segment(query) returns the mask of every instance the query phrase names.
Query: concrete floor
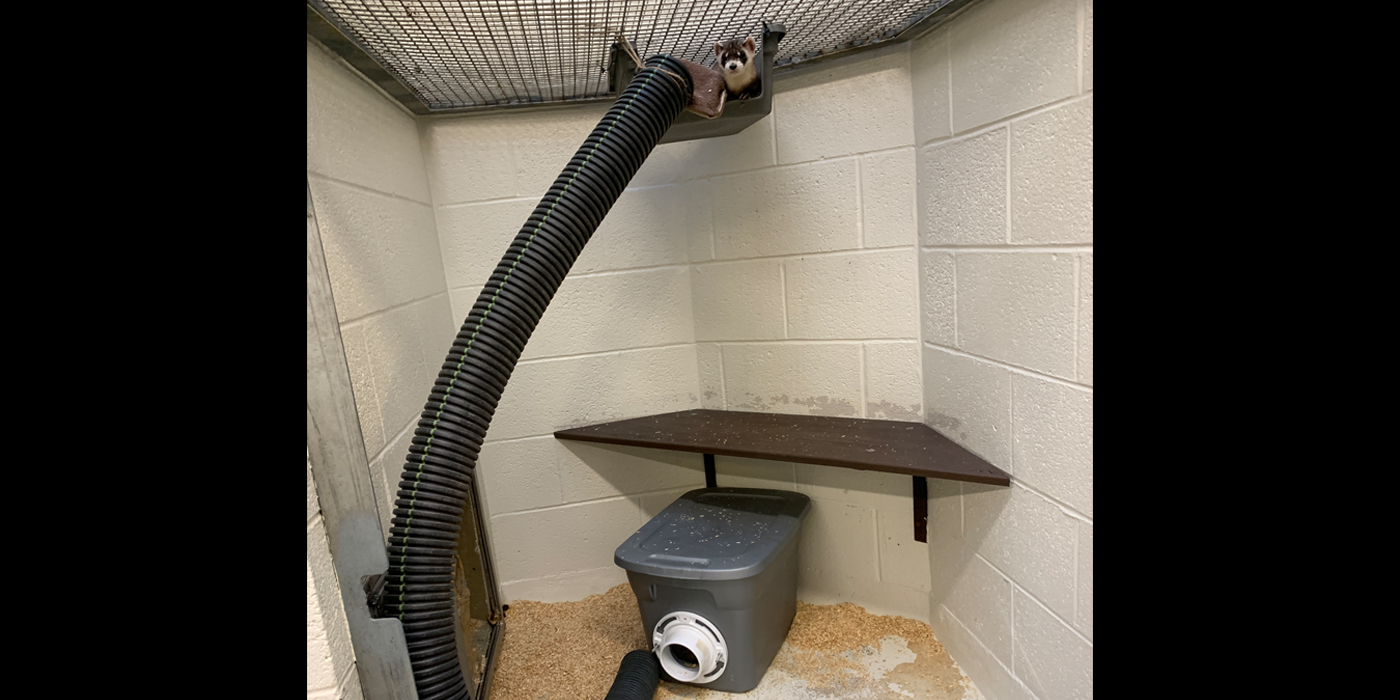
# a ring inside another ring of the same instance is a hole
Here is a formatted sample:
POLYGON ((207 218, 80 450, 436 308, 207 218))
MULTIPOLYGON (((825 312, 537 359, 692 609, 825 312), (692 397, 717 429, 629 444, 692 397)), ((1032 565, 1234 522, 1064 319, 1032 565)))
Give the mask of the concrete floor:
MULTIPOLYGON (((912 620, 871 615, 855 605, 819 606, 801 604, 786 641, 757 688, 745 694, 732 694, 663 681, 654 697, 705 700, 829 700, 837 698, 880 700, 984 700, 981 694, 962 673, 925 624, 912 620)), ((575 602, 546 604, 526 601, 513 602, 507 614, 506 635, 489 700, 603 700, 625 652, 646 646, 631 588, 623 584, 602 595, 575 602)))

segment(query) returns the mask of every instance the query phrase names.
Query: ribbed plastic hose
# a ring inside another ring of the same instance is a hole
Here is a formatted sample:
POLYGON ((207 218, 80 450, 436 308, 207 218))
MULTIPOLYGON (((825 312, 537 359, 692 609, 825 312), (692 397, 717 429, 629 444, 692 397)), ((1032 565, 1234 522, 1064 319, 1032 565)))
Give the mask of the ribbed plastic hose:
POLYGON ((660 666, 656 655, 649 651, 635 650, 625 655, 621 663, 614 682, 604 700, 651 700, 654 696, 659 682, 660 666))
MULTIPOLYGON (((693 87, 690 75, 680 62, 667 56, 654 56, 647 61, 562 171, 506 251, 465 320, 439 374, 417 426, 399 484, 388 545, 389 567, 384 603, 387 612, 402 620, 419 700, 456 700, 470 697, 470 687, 459 664, 455 642, 454 558, 475 462, 501 394, 531 334, 571 266, 612 205, 689 100, 693 87)), ((642 668, 624 661, 622 670, 642 668)))

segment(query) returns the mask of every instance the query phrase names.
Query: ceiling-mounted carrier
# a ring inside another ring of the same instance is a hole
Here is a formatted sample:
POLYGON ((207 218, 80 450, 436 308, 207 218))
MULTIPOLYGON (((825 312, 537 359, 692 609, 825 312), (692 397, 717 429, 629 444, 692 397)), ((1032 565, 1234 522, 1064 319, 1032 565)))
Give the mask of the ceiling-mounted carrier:
MULTIPOLYGON (((724 103, 722 113, 714 118, 706 118, 690 111, 682 112, 658 143, 668 143, 737 134, 768 115, 772 108, 774 65, 779 43, 787 33, 784 25, 765 23, 759 40, 760 50, 758 57, 760 94, 747 100, 730 99, 724 103)), ((627 85, 638 68, 629 53, 614 43, 613 79, 617 85, 627 85)))

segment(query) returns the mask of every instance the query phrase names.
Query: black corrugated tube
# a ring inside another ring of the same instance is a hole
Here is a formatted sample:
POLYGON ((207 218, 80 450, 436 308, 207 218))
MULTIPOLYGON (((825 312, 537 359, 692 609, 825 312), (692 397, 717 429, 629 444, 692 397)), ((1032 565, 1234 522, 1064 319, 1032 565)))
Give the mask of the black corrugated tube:
POLYGON ((660 666, 656 655, 649 651, 634 650, 624 656, 614 682, 604 700, 637 700, 643 698, 649 700, 654 697, 659 682, 660 666))
MULTIPOLYGON (((387 613, 400 618, 405 632, 419 700, 459 700, 472 694, 457 657, 453 585, 453 563, 471 475, 493 413, 529 337, 577 256, 635 173, 688 102, 694 85, 683 64, 668 56, 654 56, 647 61, 565 167, 508 248, 483 289, 460 330, 433 387, 413 437, 395 501, 388 550, 390 564, 383 603, 387 613)), ((630 698, 651 698, 656 686, 654 669, 649 694, 639 695, 647 684, 633 682, 644 670, 640 661, 624 661, 618 675, 628 670, 630 698)))

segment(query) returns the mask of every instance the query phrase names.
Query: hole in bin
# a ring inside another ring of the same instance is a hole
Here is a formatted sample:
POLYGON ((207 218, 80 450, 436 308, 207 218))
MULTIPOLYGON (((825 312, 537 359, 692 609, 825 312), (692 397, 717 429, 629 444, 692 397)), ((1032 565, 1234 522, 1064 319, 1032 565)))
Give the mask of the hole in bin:
POLYGON ((699 667, 698 660, 690 650, 682 646, 676 645, 668 645, 667 650, 673 660, 690 670, 697 670, 699 667))

